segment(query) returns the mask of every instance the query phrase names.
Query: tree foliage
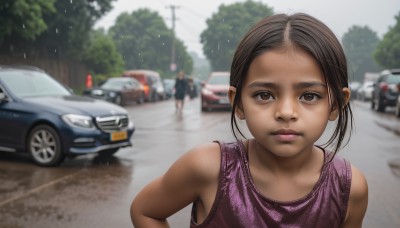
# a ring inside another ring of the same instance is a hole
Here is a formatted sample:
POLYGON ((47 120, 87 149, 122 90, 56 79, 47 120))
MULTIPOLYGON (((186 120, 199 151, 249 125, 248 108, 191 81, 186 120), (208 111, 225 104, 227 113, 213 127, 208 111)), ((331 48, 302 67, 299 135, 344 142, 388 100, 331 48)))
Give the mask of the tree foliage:
MULTIPOLYGON (((6 11, 5 15, 10 14, 15 7, 18 11, 17 15, 24 17, 29 14, 26 18, 33 23, 40 24, 37 28, 42 28, 32 33, 32 38, 25 35, 26 26, 30 23, 22 23, 18 17, 8 18, 7 24, 14 26, 11 32, 4 33, 5 35, 2 43, 0 49, 3 53, 7 53, 13 55, 19 55, 23 52, 28 57, 52 57, 71 58, 79 60, 84 56, 82 51, 89 41, 89 34, 96 20, 113 8, 111 4, 113 0, 25 0, 6 0, 13 3, 6 4, 2 2, 0 5, 6 11), (31 12, 47 12, 40 14, 31 12), (25 25, 25 30, 22 26, 25 25)), ((2 22, 0 26, 6 26, 2 22)), ((33 27, 30 31, 36 30, 33 27)))
POLYGON ((382 40, 378 45, 374 53, 374 57, 377 62, 382 66, 386 68, 400 68, 400 13, 395 16, 396 22, 395 26, 390 28, 388 32, 384 36, 382 40))
POLYGON ((123 72, 124 62, 121 55, 117 50, 115 45, 111 38, 104 34, 104 31, 100 30, 96 31, 92 31, 91 36, 90 34, 91 40, 87 48, 86 49, 84 57, 84 61, 87 67, 95 74, 99 74, 107 76, 112 76, 119 75, 123 72))
POLYGON ((3 0, 0 4, 0 45, 4 38, 13 34, 24 39, 30 40, 34 40, 37 36, 47 29, 47 25, 43 17, 46 15, 52 15, 55 11, 54 4, 55 0, 3 0))
MULTIPOLYGON (((168 29, 162 17, 156 12, 151 11, 148 9, 140 9, 129 14, 125 13, 119 15, 114 26, 110 28, 109 32, 124 60, 127 69, 149 69, 158 71, 164 74, 170 72, 172 37, 172 31, 168 29)), ((179 70, 182 69, 189 73, 192 71, 192 60, 186 50, 186 48, 182 41, 175 39, 176 51, 176 62, 179 70)))
POLYGON ((237 46, 243 36, 250 28, 252 26, 261 19, 265 17, 273 14, 273 9, 259 2, 250 1, 235 3, 227 6, 223 5, 220 6, 217 13, 213 14, 211 18, 207 20, 207 28, 201 34, 201 42, 203 45, 203 51, 208 59, 210 60, 213 70, 229 70, 230 68, 231 61, 237 46))
POLYGON ((368 26, 352 26, 344 35, 342 39, 342 44, 347 58, 349 63, 349 71, 354 74, 351 80, 362 82, 364 79, 364 74, 367 72, 375 72, 380 70, 380 68, 375 62, 372 56, 373 52, 379 43, 379 39, 376 32, 372 31, 368 26))

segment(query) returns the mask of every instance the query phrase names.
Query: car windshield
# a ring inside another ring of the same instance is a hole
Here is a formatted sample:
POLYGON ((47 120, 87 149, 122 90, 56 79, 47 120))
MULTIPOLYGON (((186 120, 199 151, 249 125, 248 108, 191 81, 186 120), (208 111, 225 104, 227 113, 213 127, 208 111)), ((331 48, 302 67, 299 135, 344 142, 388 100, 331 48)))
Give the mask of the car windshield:
POLYGON ((55 80, 46 74, 41 72, 23 71, 4 71, 0 73, 0 79, 13 94, 19 97, 47 96, 62 96, 71 94, 65 87, 55 80))
POLYGON ((101 85, 101 88, 105 89, 114 90, 119 90, 123 88, 126 83, 126 80, 112 79, 110 79, 106 81, 105 80, 104 84, 101 85))
POLYGON ((395 84, 400 83, 400 74, 392 74, 394 75, 389 75, 387 82, 390 84, 395 84))
POLYGON ((208 82, 208 84, 215 85, 228 85, 229 83, 229 75, 214 75, 216 76, 212 76, 208 82))

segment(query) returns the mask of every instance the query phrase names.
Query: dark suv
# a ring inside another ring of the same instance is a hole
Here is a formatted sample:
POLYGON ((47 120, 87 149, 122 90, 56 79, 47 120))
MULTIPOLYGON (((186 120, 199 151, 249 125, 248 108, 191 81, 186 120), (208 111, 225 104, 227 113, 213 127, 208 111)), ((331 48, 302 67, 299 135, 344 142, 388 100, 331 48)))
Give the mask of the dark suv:
POLYGON ((65 157, 91 153, 98 153, 106 155, 111 155, 116 152, 122 147, 131 146, 130 139, 134 131, 134 126, 125 109, 112 103, 72 94, 66 87, 59 83, 40 69, 31 67, 18 67, 0 66, 0 152, 27 152, 35 163, 44 166, 54 166, 60 164, 65 157))
POLYGON ((397 99, 399 95, 400 73, 400 69, 392 69, 390 70, 385 70, 380 73, 378 78, 374 84, 374 89, 372 93, 371 108, 384 113, 386 107, 395 107, 397 99))

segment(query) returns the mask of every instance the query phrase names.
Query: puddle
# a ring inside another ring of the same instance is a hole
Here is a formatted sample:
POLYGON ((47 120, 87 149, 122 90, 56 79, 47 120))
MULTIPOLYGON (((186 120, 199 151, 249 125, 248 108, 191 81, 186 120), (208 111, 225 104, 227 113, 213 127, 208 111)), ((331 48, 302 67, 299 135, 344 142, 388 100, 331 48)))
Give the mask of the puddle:
POLYGON ((396 159, 389 160, 388 163, 389 166, 392 172, 395 176, 400 178, 400 158, 396 158, 396 159))

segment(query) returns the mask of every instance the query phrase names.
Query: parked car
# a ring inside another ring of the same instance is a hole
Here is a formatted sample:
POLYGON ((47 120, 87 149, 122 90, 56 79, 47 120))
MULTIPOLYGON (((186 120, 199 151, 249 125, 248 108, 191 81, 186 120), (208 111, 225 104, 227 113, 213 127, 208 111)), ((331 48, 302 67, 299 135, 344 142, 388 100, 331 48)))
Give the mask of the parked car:
POLYGON ((230 72, 212 72, 206 81, 203 83, 201 93, 201 111, 209 111, 216 108, 224 108, 228 109, 231 107, 228 96, 229 86, 229 82, 230 72))
POLYGON ((98 86, 91 89, 88 89, 83 92, 83 96, 88 96, 93 98, 105 100, 122 106, 131 103, 135 102, 139 104, 143 103, 145 99, 144 89, 142 84, 133 78, 125 77, 113 77, 107 79, 98 86))
POLYGON ((357 98, 357 94, 360 87, 361 88, 362 83, 361 85, 361 83, 357 81, 354 81, 349 84, 349 85, 351 93, 350 99, 351 97, 351 99, 355 99, 357 98))
POLYGON ((361 100, 362 101, 367 101, 371 100, 372 96, 372 94, 374 87, 374 82, 372 81, 367 81, 362 84, 362 85, 357 91, 357 99, 361 100))
POLYGON ((165 99, 165 92, 163 84, 160 76, 157 72, 149 70, 130 70, 123 73, 124 78, 125 77, 131 77, 136 79, 142 84, 144 88, 145 98, 146 101, 156 101, 165 99))
POLYGON ((43 71, 33 67, 18 67, 0 66, 0 152, 17 152, 28 153, 35 163, 42 166, 55 166, 61 163, 66 156, 73 156, 91 153, 98 153, 109 156, 115 153, 122 147, 131 146, 131 138, 134 132, 134 125, 126 110, 119 106, 105 101, 75 95, 43 71))
POLYGON ((395 106, 400 92, 398 86, 400 82, 400 69, 392 69, 390 70, 385 70, 380 73, 378 78, 374 85, 374 89, 372 95, 371 104, 371 108, 384 113, 386 107, 393 107, 395 106))
POLYGON ((165 92, 166 98, 168 99, 174 96, 174 94, 175 90, 174 92, 175 79, 163 79, 163 81, 165 92))

